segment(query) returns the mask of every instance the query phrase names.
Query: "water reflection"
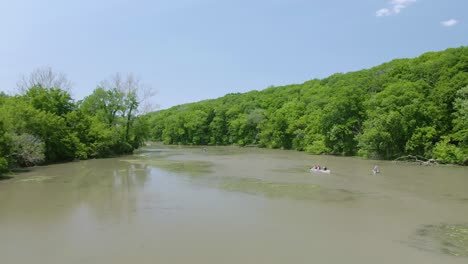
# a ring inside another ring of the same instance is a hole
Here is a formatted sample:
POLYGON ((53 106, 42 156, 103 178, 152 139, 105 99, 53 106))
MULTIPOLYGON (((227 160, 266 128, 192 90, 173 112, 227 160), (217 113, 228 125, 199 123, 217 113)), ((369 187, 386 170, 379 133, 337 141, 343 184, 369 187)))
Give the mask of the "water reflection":
POLYGON ((183 160, 164 160, 161 156, 156 159, 136 159, 132 160, 128 159, 123 161, 127 162, 131 164, 137 164, 147 166, 152 166, 163 169, 167 171, 176 173, 187 174, 193 176, 199 176, 208 174, 212 172, 212 163, 205 161, 183 160))
POLYGON ((142 190, 149 179, 150 170, 148 166, 137 164, 126 164, 127 166, 120 166, 120 168, 113 169, 99 175, 94 175, 91 177, 82 177, 77 183, 81 189, 79 192, 80 202, 87 205, 88 209, 98 218, 102 218, 111 217, 117 219, 124 217, 128 218, 137 211, 142 190), (95 176, 99 179, 94 179, 95 176))
POLYGON ((6 185, 2 186, 0 193, 0 206, 9 209, 10 215, 28 215, 28 219, 31 214, 40 217, 45 213, 56 218, 65 217, 72 211, 85 205, 87 209, 98 218, 113 217, 117 218, 135 211, 138 207, 141 191, 150 179, 151 168, 145 164, 131 164, 112 159, 94 160, 47 166, 34 168, 34 170, 17 176, 6 185), (14 201, 16 205, 10 205, 7 201, 14 201))

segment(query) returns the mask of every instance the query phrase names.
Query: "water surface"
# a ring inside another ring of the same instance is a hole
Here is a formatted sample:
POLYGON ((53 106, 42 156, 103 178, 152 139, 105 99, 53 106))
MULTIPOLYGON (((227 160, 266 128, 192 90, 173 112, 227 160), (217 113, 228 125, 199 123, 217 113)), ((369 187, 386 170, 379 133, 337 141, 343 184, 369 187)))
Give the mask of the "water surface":
POLYGON ((0 181, 0 258, 3 263, 246 263, 467 263, 468 257, 468 168, 449 166, 426 166, 338 157, 308 155, 300 152, 249 148, 223 147, 170 147, 154 145, 140 151, 134 155, 111 159, 91 160, 33 168, 12 178, 0 181), (327 166, 332 170, 331 174, 310 173, 308 168, 313 165, 327 166), (374 176, 371 171, 375 163, 379 165, 381 173, 374 176))

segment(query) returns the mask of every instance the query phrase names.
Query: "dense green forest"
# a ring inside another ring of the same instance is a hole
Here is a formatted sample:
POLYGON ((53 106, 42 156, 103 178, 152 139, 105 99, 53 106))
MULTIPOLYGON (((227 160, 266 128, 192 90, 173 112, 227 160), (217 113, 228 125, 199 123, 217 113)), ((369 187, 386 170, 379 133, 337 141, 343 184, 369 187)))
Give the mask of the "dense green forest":
POLYGON ((468 46, 446 50, 442 52, 431 52, 414 59, 399 59, 368 69, 344 74, 339 73, 321 80, 315 79, 304 83, 279 87, 270 87, 261 91, 232 94, 216 99, 181 105, 148 114, 152 139, 168 144, 221 145, 257 145, 262 147, 292 149, 317 154, 356 155, 377 159, 392 159, 406 155, 412 155, 435 159, 445 163, 468 164, 468 46))
POLYGON ((439 52, 431 52, 414 59, 400 59, 366 70, 342 74, 336 74, 321 80, 313 80, 300 84, 269 88, 242 94, 229 94, 221 98, 177 106, 140 116, 138 111, 141 101, 138 95, 138 83, 131 78, 126 80, 116 79, 96 88, 92 94, 79 101, 73 100, 69 92, 56 82, 23 82, 19 95, 0 94, 0 173, 16 167, 82 159, 106 157, 129 153, 140 146, 148 138, 170 144, 207 145, 256 145, 261 147, 293 149, 316 154, 357 155, 378 159, 392 159, 406 155, 414 155, 434 159, 446 163, 468 164, 468 47, 462 47, 439 52))
MULTIPOLYGON (((0 92, 0 174, 14 167, 30 166, 45 163, 51 163, 81 159, 97 158, 129 153, 142 145, 149 130, 144 118, 137 116, 139 104, 136 87, 132 86, 135 82, 130 79, 121 85, 111 85, 107 88, 101 87, 96 88, 92 94, 79 101, 75 102, 67 91, 56 87, 44 87, 39 84, 24 88, 22 93, 12 96, 0 92)), ((119 78, 117 84, 121 83, 119 78)))

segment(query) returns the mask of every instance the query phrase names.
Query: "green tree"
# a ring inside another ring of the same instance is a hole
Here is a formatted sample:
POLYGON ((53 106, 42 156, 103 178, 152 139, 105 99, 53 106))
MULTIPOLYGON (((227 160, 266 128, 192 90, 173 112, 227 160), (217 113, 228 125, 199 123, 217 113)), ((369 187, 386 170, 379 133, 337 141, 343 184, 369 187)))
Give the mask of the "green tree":
POLYGON ((417 155, 460 163, 468 163, 466 112, 466 97, 464 87, 468 87, 468 46, 439 52, 431 52, 414 59, 399 59, 368 69, 355 72, 335 74, 322 80, 311 80, 304 83, 279 87, 271 86, 263 90, 229 94, 217 99, 182 105, 148 114, 153 138, 171 144, 236 144, 240 145, 255 144, 265 147, 303 150, 316 154, 327 153, 343 155, 360 155, 373 158, 391 159, 404 155, 417 155))
POLYGON ((25 94, 22 98, 28 101, 34 108, 48 112, 49 112, 58 116, 63 116, 75 109, 75 105, 69 93, 65 91, 61 90, 57 88, 46 88, 39 85, 36 85, 27 90, 25 94))
POLYGON ((11 148, 10 144, 11 144, 6 131, 3 121, 0 118, 0 175, 8 170, 9 165, 8 158, 11 152, 10 149, 11 148))
POLYGON ((44 162, 45 158, 45 146, 43 142, 37 137, 33 135, 29 134, 24 134, 18 135, 14 134, 12 137, 11 157, 14 159, 15 164, 22 167, 38 165, 44 162))

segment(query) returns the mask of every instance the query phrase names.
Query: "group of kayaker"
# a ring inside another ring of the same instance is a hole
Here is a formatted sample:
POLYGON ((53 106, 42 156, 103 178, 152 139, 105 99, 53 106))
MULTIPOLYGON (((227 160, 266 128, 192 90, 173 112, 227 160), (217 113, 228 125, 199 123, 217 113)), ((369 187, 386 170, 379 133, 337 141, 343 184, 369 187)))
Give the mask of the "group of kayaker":
MULTIPOLYGON (((312 170, 326 171, 329 169, 326 166, 322 167, 319 165, 315 165, 309 168, 312 170)), ((372 170, 373 174, 376 175, 374 174, 378 174, 380 173, 380 169, 378 165, 375 165, 372 170)))
POLYGON ((326 171, 327 169, 327 167, 326 166, 322 167, 319 165, 315 165, 313 166, 309 169, 317 170, 321 170, 326 171))

